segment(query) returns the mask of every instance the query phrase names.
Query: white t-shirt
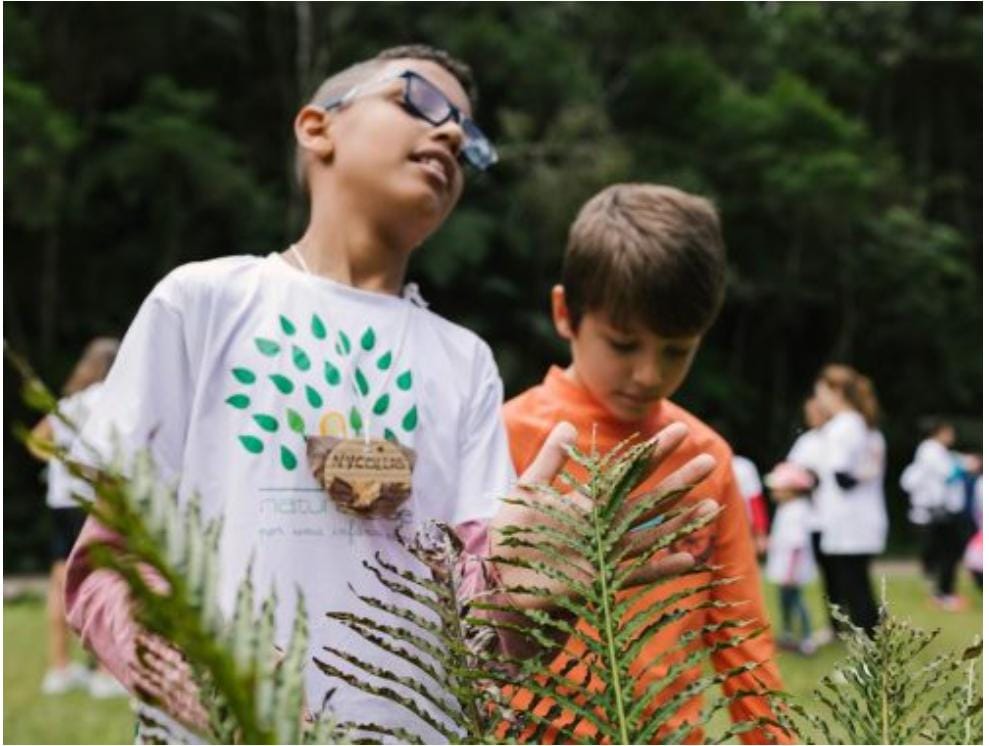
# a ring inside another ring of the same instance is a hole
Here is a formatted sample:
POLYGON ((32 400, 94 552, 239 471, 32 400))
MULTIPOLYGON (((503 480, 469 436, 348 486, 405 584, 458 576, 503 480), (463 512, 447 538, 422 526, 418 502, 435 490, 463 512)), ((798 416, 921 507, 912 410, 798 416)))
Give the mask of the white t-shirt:
MULTIPOLYGON (((324 616, 329 610, 373 614, 350 590, 399 603, 361 564, 376 554, 400 568, 424 571, 393 539, 397 527, 414 528, 431 517, 452 524, 490 518, 515 479, 500 413, 504 391, 489 347, 474 334, 405 299, 357 289, 303 273, 274 253, 267 257, 237 256, 186 265, 170 273, 146 299, 126 336, 106 384, 100 409, 88 422, 86 437, 108 450, 111 425, 130 449, 148 445, 161 470, 178 476, 180 496, 200 493, 205 517, 223 516, 220 600, 229 611, 252 555, 254 588, 262 596, 274 585, 278 594, 277 622, 280 639, 286 640, 295 611, 296 586, 304 592, 309 617, 311 655, 330 660, 322 646, 338 647, 378 666, 417 678, 418 673, 324 616), (368 424, 371 437, 393 437, 416 452, 412 494, 395 519, 364 519, 341 513, 315 481, 307 461, 304 434, 362 435, 368 424)), ((329 704, 341 719, 416 729, 430 742, 438 738, 390 700, 364 695, 308 665, 307 700, 317 711, 329 689, 336 689, 329 704)))
POLYGON ((888 527, 888 522, 883 487, 886 453, 885 439, 878 430, 870 430, 859 412, 846 411, 834 415, 821 429, 823 454, 818 515, 822 531, 821 551, 828 554, 878 554, 884 550, 888 527), (843 471, 859 481, 850 489, 845 491, 838 484, 834 475, 843 471))
POLYGON ((756 466, 749 458, 733 454, 732 466, 735 479, 744 502, 750 526, 753 524, 754 518, 753 514, 752 501, 762 496, 762 483, 756 466))
POLYGON ((900 485, 909 495, 910 501, 909 520, 916 525, 927 525, 931 520, 932 511, 958 513, 964 510, 964 485, 961 480, 950 481, 957 468, 956 458, 946 446, 934 439, 926 439, 919 444, 914 459, 901 476, 900 485))
MULTIPOLYGON (((61 460, 53 458, 48 463, 48 477, 46 501, 47 505, 54 509, 74 508, 79 506, 72 496, 90 497, 93 492, 87 483, 72 476, 61 460)), ((58 408, 74 425, 76 433, 83 428, 97 400, 103 383, 94 383, 88 387, 58 401, 58 408)), ((75 439, 75 433, 58 417, 51 415, 47 418, 51 425, 54 443, 63 450, 71 448, 75 439)))
MULTIPOLYGON (((823 441, 820 428, 812 428, 802 433, 793 444, 787 456, 786 460, 810 470, 820 479, 825 467, 824 461, 823 441)), ((811 492, 809 524, 811 531, 820 531, 819 511, 820 495, 820 486, 811 492)))
POLYGON ((768 542, 766 565, 766 576, 769 581, 776 584, 806 585, 817 575, 810 536, 810 525, 812 510, 809 500, 805 498, 795 498, 781 504, 776 509, 768 542))
POLYGON ((735 478, 741 495, 747 500, 754 498, 762 494, 762 483, 756 466, 750 459, 735 454, 732 459, 732 465, 735 478))

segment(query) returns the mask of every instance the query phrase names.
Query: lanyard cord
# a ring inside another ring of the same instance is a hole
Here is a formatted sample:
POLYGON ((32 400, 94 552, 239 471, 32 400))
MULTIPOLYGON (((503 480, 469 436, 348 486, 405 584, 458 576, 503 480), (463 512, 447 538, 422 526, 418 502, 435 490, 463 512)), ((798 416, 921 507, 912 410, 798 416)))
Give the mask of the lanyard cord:
MULTIPOLYGON (((403 294, 402 299, 406 301, 406 305, 401 324, 394 356, 394 364, 390 367, 387 375, 378 391, 386 391, 398 366, 406 339, 413 306, 415 305, 414 298, 408 298, 403 294)), ((356 406, 359 410, 364 424, 364 437, 365 445, 370 445, 370 432, 371 420, 367 402, 372 398, 368 390, 368 396, 363 396, 356 384, 356 379, 353 373, 357 366, 357 354, 355 348, 355 355, 351 358, 347 377, 350 383, 352 392, 356 395, 356 406)), ((289 247, 290 252, 306 275, 310 277, 316 277, 309 268, 297 246, 293 243, 289 247)), ((340 330, 334 329, 332 321, 328 320, 331 331, 336 331, 337 344, 340 344, 340 330)))

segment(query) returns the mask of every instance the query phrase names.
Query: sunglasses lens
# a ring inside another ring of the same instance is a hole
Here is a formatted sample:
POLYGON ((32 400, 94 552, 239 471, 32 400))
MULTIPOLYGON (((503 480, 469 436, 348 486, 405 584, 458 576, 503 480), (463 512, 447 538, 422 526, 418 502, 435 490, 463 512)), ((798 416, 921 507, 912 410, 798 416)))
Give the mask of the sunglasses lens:
POLYGON ((449 103, 443 94, 431 84, 419 77, 410 77, 408 86, 408 101, 417 111, 420 116, 435 125, 441 124, 449 118, 451 111, 449 103))
POLYGON ((477 125, 471 119, 465 118, 461 123, 465 136, 465 140, 462 150, 462 154, 470 164, 479 170, 484 170, 497 162, 497 154, 493 146, 477 125))

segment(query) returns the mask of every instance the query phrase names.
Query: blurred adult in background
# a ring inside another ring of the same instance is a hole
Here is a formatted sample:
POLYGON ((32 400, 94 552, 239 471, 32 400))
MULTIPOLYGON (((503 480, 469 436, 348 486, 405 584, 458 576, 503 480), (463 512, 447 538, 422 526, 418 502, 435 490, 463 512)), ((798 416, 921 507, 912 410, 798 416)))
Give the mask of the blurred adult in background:
POLYGON ((919 533, 922 565, 925 575, 932 584, 933 600, 944 609, 953 611, 963 608, 963 601, 955 592, 957 570, 972 532, 972 520, 966 508, 966 485, 970 474, 979 469, 978 460, 952 451, 956 436, 954 427, 947 420, 937 419, 927 424, 927 437, 918 445, 914 458, 901 475, 900 485, 909 496, 910 507, 908 517, 919 533))
POLYGON ((886 455, 886 441, 877 427, 879 412, 878 402, 870 380, 850 366, 831 364, 822 369, 815 384, 815 398, 829 420, 821 427, 822 451, 817 518, 821 529, 821 556, 832 574, 834 599, 846 612, 854 625, 872 634, 878 621, 878 611, 870 575, 871 560, 885 549, 888 521, 883 490, 886 455))
MULTIPOLYGON (((91 675, 86 666, 70 661, 69 648, 70 634, 65 615, 64 599, 66 560, 87 516, 74 496, 91 494, 86 484, 72 476, 60 460, 52 457, 52 448, 64 450, 70 447, 74 438, 73 429, 55 415, 48 415, 34 426, 29 447, 31 453, 48 464, 46 503, 50 512, 52 526, 50 579, 47 597, 48 641, 48 667, 42 682, 42 693, 47 694, 60 694, 75 688, 88 688, 93 696, 101 698, 124 693, 112 677, 100 670, 91 675)), ((90 342, 64 385, 58 406, 60 413, 79 429, 98 402, 101 386, 115 358, 119 343, 115 338, 101 337, 90 342)))
POLYGON ((821 551, 820 496, 820 476, 824 471, 824 443, 821 430, 828 418, 823 406, 812 395, 805 399, 803 406, 803 416, 806 429, 798 436, 786 457, 786 461, 801 466, 814 476, 815 483, 810 492, 811 509, 807 519, 814 559, 817 565, 822 582, 825 616, 829 621, 829 626, 817 633, 816 640, 817 644, 825 644, 833 639, 837 630, 835 621, 830 612, 830 604, 838 602, 836 595, 836 583, 831 565, 825 562, 821 551))

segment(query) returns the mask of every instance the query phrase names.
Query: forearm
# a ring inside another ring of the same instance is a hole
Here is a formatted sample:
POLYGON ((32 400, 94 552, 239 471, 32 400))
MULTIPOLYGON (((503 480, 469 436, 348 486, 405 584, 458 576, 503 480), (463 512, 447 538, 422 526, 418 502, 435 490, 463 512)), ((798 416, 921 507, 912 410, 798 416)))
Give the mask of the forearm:
POLYGON ((479 599, 491 604, 506 607, 505 611, 481 609, 474 611, 474 616, 490 620, 495 626, 498 635, 500 651, 507 657, 520 660, 530 658, 545 651, 523 632, 507 628, 506 624, 524 629, 529 623, 524 615, 506 610, 513 605, 512 599, 499 591, 502 587, 501 577, 495 564, 491 560, 489 524, 481 521, 469 521, 454 527, 464 546, 460 559, 460 572, 461 582, 459 590, 461 602, 465 603, 473 599, 479 599))
MULTIPOLYGON (((168 643, 143 629, 135 619, 131 594, 125 580, 111 570, 92 567, 90 548, 96 543, 121 551, 121 539, 89 517, 68 561, 65 604, 68 623, 105 668, 136 696, 161 707, 185 724, 199 730, 206 729, 206 720, 191 673, 181 654, 168 643)), ((141 566, 139 570, 147 586, 158 592, 167 593, 167 584, 151 567, 141 566)))

